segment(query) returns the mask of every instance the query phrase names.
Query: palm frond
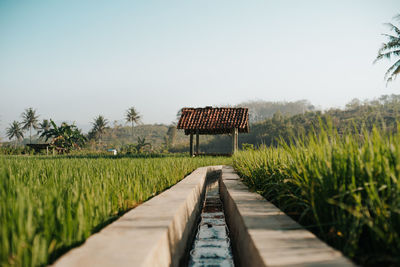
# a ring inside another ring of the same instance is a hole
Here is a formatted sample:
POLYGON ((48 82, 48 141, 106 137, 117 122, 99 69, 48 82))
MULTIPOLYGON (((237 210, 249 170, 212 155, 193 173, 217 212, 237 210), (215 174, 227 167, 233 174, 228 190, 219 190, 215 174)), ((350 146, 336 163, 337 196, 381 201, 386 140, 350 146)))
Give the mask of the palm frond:
MULTIPOLYGON (((385 23, 385 25, 389 27, 391 31, 395 31, 395 34, 383 34, 388 40, 388 42, 384 43, 378 51, 378 54, 374 62, 375 63, 383 58, 390 59, 395 56, 398 57, 400 56, 400 29, 392 23, 385 23)), ((386 72, 384 77, 387 82, 386 85, 390 82, 394 80, 396 76, 400 73, 400 60, 399 60, 391 66, 386 72)), ((393 18, 400 21, 400 13, 393 18)))
POLYGON ((386 82, 390 82, 399 74, 400 70, 400 59, 390 67, 385 74, 385 79, 388 81, 386 82))
POLYGON ((388 26, 390 29, 390 30, 394 30, 396 33, 400 35, 400 29, 391 23, 385 23, 384 25, 388 26))
POLYGON ((400 56, 400 49, 398 50, 391 51, 384 53, 382 53, 378 54, 377 58, 374 60, 374 64, 375 63, 379 60, 383 58, 390 59, 391 59, 392 56, 400 56))

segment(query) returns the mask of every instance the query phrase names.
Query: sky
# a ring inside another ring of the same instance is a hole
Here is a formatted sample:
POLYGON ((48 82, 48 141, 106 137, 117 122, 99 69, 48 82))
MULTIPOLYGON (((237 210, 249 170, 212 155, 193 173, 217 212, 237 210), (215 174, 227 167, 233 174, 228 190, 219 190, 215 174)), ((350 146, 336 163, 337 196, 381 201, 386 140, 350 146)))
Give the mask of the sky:
POLYGON ((28 106, 36 109, 41 118, 73 122, 86 129, 97 115, 103 115, 111 122, 115 120, 123 121, 125 112, 132 105, 142 116, 143 123, 169 123, 175 120, 177 111, 183 107, 194 107, 234 105, 247 100, 290 101, 306 99, 319 108, 342 107, 354 98, 372 99, 384 94, 400 94, 400 80, 385 85, 384 73, 393 61, 386 60, 373 64, 378 50, 385 39, 382 33, 390 33, 384 22, 400 23, 392 18, 400 12, 400 0, 288 0, 260 1, 210 0, 194 1, 154 0, 106 1, 98 0, 46 1, 0 0, 0 136, 4 136, 5 128, 14 120, 21 120, 21 114, 28 106))

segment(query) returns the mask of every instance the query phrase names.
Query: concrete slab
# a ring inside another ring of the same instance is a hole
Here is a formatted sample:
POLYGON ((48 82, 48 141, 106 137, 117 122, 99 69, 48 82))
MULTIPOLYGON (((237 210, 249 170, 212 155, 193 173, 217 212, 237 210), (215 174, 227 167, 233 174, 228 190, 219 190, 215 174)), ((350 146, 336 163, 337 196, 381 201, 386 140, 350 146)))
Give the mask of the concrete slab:
POLYGON ((247 187, 242 183, 232 167, 228 166, 224 166, 222 170, 222 176, 220 184, 220 194, 224 203, 226 218, 230 231, 235 257, 235 261, 241 266, 355 266, 352 262, 345 257, 338 251, 327 245, 310 232, 306 230, 272 204, 256 193, 249 192, 247 187))

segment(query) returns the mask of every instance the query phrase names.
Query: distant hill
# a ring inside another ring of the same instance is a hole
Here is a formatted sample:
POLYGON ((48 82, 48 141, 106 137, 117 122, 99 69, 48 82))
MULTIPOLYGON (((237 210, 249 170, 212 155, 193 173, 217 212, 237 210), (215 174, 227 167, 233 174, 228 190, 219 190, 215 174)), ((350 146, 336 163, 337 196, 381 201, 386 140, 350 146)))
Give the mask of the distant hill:
POLYGON ((259 100, 251 101, 243 102, 235 106, 238 107, 249 107, 249 119, 250 123, 254 123, 266 120, 267 119, 272 118, 273 115, 278 112, 285 116, 289 116, 303 113, 315 110, 315 107, 307 100, 302 100, 291 102, 275 102, 259 100))

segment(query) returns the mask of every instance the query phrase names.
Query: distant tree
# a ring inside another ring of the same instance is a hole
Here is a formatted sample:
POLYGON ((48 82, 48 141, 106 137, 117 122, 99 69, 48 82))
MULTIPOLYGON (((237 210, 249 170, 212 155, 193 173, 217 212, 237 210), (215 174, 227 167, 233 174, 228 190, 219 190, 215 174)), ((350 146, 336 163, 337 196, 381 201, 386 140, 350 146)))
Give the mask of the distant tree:
MULTIPOLYGON (((384 58, 390 59, 393 57, 400 57, 400 29, 391 23, 386 24, 391 29, 389 30, 394 31, 393 35, 389 34, 382 34, 387 37, 388 41, 382 44, 382 47, 378 50, 378 55, 374 62, 376 62, 384 58)), ((395 79, 400 72, 400 58, 385 72, 385 79, 388 83, 395 79)), ((399 14, 393 18, 400 21, 400 14, 399 14)))
POLYGON ((93 127, 90 133, 89 134, 90 137, 97 139, 101 144, 102 138, 102 137, 108 127, 108 120, 106 119, 101 115, 100 115, 96 117, 92 123, 93 127))
POLYGON ((55 148, 59 153, 68 153, 71 149, 76 148, 80 148, 84 145, 87 140, 85 136, 82 134, 81 130, 74 125, 70 125, 64 122, 59 127, 55 124, 53 120, 50 120, 51 127, 43 132, 42 131, 41 137, 45 137, 47 142, 47 140, 51 139, 51 146, 55 148))
POLYGON ((173 146, 175 142, 177 133, 177 130, 176 125, 172 125, 168 127, 167 135, 168 139, 166 140, 167 142, 167 146, 173 146))
POLYGON ((348 102, 345 106, 346 109, 355 109, 361 106, 362 104, 360 100, 356 98, 352 99, 349 103, 348 102))
POLYGON ((125 118, 128 123, 131 123, 132 128, 132 132, 131 133, 133 138, 133 131, 135 122, 137 125, 140 121, 141 117, 134 107, 130 107, 126 112, 126 116, 125 118))
POLYGON ((32 128, 37 129, 38 127, 37 122, 38 124, 38 116, 36 115, 36 111, 32 108, 27 108, 29 109, 25 109, 25 111, 21 115, 23 119, 22 124, 23 124, 22 128, 25 130, 29 129, 30 131, 30 143, 33 141, 31 140, 32 134, 32 128))
POLYGON ((149 148, 151 148, 151 144, 146 142, 145 138, 142 138, 138 137, 138 142, 136 146, 136 149, 138 152, 142 152, 144 147, 149 146, 149 148))
POLYGON ((15 138, 15 146, 16 148, 17 141, 21 141, 23 138, 23 130, 20 123, 17 121, 13 121, 6 130, 6 134, 10 141, 13 138, 15 138))
POLYGON ((37 134, 39 135, 44 132, 48 131, 51 127, 51 124, 49 120, 45 119, 42 119, 44 120, 40 123, 39 124, 37 134))

